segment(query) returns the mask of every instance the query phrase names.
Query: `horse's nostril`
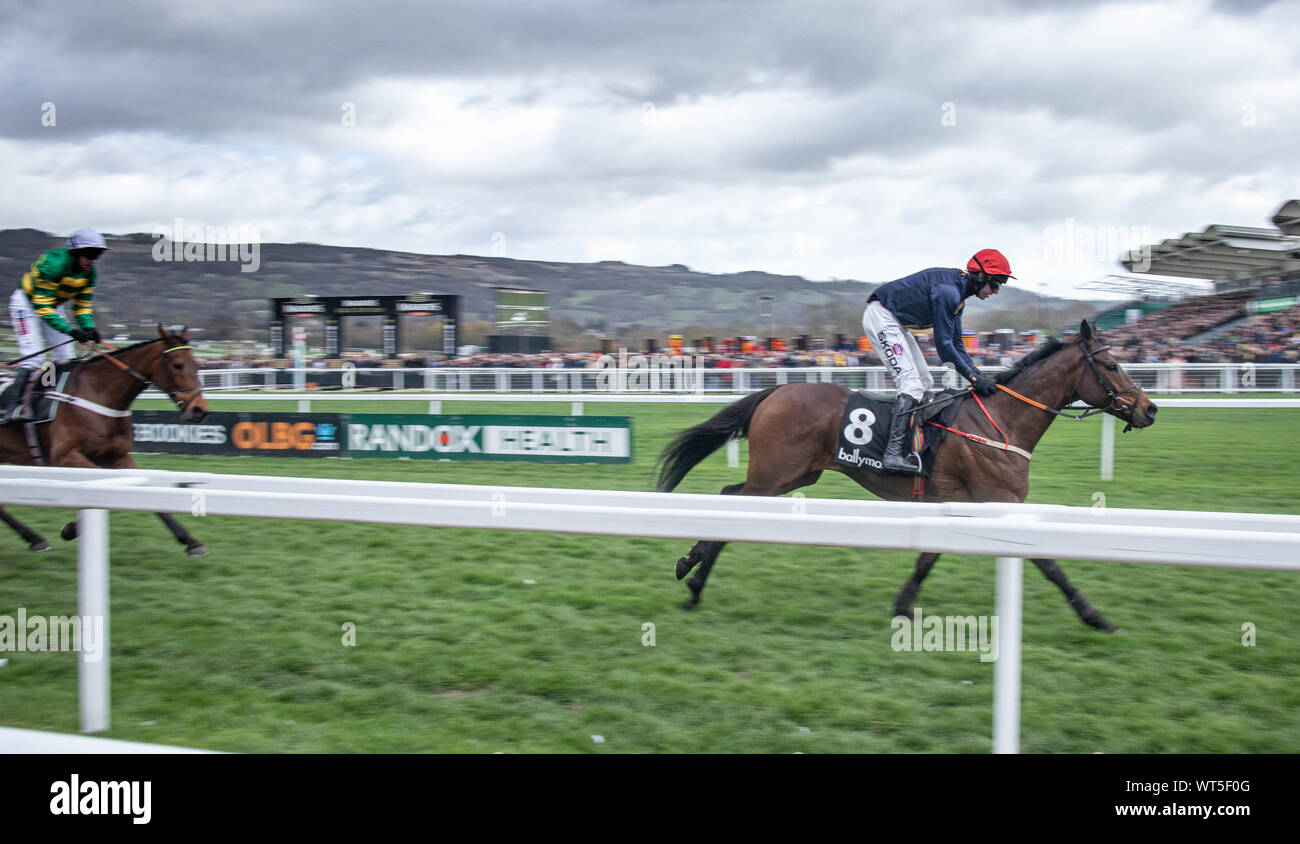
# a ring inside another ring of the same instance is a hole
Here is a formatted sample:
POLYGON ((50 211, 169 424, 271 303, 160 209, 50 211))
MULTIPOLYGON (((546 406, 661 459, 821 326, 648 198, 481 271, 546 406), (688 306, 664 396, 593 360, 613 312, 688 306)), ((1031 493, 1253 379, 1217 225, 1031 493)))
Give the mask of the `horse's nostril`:
POLYGON ((1158 411, 1158 407, 1155 403, 1150 403, 1148 409, 1148 416, 1154 417, 1158 411))

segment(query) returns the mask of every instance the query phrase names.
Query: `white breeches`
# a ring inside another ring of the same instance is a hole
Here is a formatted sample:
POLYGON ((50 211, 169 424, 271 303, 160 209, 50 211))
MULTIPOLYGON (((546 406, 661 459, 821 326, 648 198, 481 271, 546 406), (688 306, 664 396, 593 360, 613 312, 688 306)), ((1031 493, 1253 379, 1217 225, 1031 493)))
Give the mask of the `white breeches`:
POLYGON ((925 359, 914 337, 900 325, 894 315, 877 300, 869 303, 863 315, 863 327, 872 345, 890 373, 898 391, 910 395, 918 401, 922 401, 926 392, 933 389, 934 383, 925 359))

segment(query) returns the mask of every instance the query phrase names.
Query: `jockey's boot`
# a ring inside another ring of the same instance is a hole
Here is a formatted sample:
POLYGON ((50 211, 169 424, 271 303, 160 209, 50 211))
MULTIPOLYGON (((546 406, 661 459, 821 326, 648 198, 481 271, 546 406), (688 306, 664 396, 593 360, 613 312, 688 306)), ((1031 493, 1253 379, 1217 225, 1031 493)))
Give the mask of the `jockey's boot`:
POLYGON ((921 458, 913 451, 903 452, 909 432, 908 425, 911 415, 907 412, 917 406, 917 402, 910 394, 898 393, 895 400, 888 443, 882 459, 882 469, 887 472, 916 475, 921 473, 921 458))
POLYGON ((12 421, 21 421, 20 412, 25 396, 27 382, 33 370, 26 367, 19 367, 13 371, 14 379, 0 396, 0 424, 12 421))

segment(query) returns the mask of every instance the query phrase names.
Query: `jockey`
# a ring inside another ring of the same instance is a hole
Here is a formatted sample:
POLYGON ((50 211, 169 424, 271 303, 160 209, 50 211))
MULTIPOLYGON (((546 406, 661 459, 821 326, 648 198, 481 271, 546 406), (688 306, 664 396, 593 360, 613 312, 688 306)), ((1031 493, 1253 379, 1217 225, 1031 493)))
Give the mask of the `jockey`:
POLYGON ((871 295, 863 315, 863 328, 891 374, 897 388, 889 439, 882 462, 884 470, 908 474, 919 474, 922 468, 919 455, 914 452, 903 455, 903 445, 907 432, 908 412, 919 404, 933 384, 925 359, 915 339, 904 328, 918 330, 933 327, 935 346, 941 359, 954 365, 958 373, 968 379, 979 394, 987 396, 996 391, 995 380, 979 372, 961 342, 961 317, 966 299, 973 295, 982 300, 998 293, 1000 286, 1012 277, 1008 260, 998 250, 984 249, 976 253, 968 263, 965 271, 947 268, 930 268, 882 285, 871 295))
POLYGON ((42 366, 46 359, 61 362, 73 356, 71 350, 65 345, 42 354, 35 354, 64 341, 62 335, 67 335, 80 342, 100 342, 100 336, 93 322, 92 298, 96 279, 95 262, 107 248, 104 238, 92 228, 76 230, 67 240, 65 247, 49 250, 38 258, 12 295, 9 304, 10 319, 16 332, 20 356, 33 355, 20 362, 10 394, 16 397, 29 373, 42 366), (71 326, 59 308, 71 300, 76 327, 71 326))

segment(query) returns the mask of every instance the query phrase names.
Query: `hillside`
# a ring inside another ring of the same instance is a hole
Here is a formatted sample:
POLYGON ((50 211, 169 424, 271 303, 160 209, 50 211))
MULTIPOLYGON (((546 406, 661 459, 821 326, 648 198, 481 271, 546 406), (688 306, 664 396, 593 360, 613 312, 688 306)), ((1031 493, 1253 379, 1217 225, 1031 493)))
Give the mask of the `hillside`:
MULTIPOLYGON (((626 329, 659 333, 684 332, 693 327, 757 326, 761 296, 771 296, 771 325, 776 333, 816 333, 834 330, 853 331, 863 303, 876 284, 846 280, 817 282, 757 271, 723 274, 699 273, 681 265, 650 267, 611 262, 580 264, 465 255, 444 256, 298 243, 261 245, 259 269, 242 273, 238 262, 154 261, 154 237, 149 234, 107 235, 111 250, 100 262, 101 282, 95 298, 100 321, 181 323, 203 327, 206 336, 260 335, 268 320, 268 298, 306 294, 328 295, 403 294, 418 290, 462 295, 462 322, 490 320, 494 286, 520 286, 549 292, 553 320, 571 320, 577 328, 613 333, 626 329)), ((970 312, 967 328, 1023 327, 1007 321, 1016 314, 1037 313, 1050 304, 1058 328, 1078 319, 1073 313, 1096 313, 1098 305, 1038 297, 1013 285, 1004 288, 998 299, 970 312)), ((41 250, 63 245, 62 238, 31 229, 0 230, 0 278, 7 279, 0 287, 11 290, 41 250)))

